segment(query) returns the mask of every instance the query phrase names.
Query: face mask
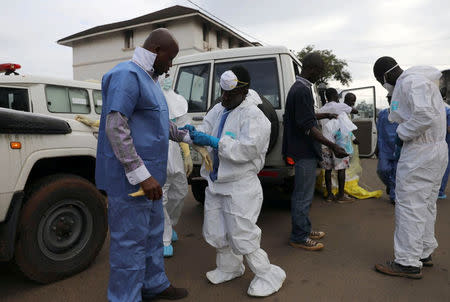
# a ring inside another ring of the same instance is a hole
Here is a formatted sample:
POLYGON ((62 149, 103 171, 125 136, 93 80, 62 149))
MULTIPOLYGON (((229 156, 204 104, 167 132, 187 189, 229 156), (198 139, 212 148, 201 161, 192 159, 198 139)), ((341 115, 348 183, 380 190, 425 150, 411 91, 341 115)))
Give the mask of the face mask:
POLYGON ((383 86, 388 92, 388 96, 391 96, 393 92, 394 88, 394 86, 386 82, 383 85, 383 86))
POLYGON ((394 88, 394 86, 388 83, 387 84, 386 75, 394 69, 399 65, 397 64, 388 70, 383 74, 383 78, 384 84, 382 86, 388 91, 388 95, 392 95, 394 88))
POLYGON ((172 87, 173 78, 171 77, 167 77, 163 79, 162 88, 167 91, 171 89, 172 87))

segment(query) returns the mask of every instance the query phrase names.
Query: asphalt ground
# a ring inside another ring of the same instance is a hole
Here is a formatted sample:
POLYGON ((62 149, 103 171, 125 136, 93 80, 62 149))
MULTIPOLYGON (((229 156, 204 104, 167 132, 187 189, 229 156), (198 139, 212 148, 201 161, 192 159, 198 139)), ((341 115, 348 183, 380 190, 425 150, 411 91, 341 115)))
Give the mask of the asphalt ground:
MULTIPOLYGON (((290 230, 290 218, 289 197, 276 191, 266 195, 265 202, 258 224, 262 230, 262 247, 268 254, 271 262, 282 267, 287 272, 287 279, 279 292, 263 300, 266 301, 450 301, 450 279, 449 275, 450 263, 450 200, 439 200, 436 231, 439 246, 433 255, 434 266, 423 270, 424 279, 418 280, 387 276, 374 272, 374 264, 393 259, 394 207, 390 204, 386 195, 378 199, 359 200, 351 204, 326 204, 320 195, 315 195, 310 215, 314 230, 324 230, 327 234, 322 241, 325 245, 325 249, 318 252, 311 252, 293 248, 288 245, 288 238, 290 230)), ((189 288, 189 297, 183 301, 254 301, 258 299, 247 296, 246 292, 254 274, 247 268, 245 276, 220 285, 211 285, 204 276, 206 272, 215 268, 215 250, 204 241, 201 234, 203 215, 201 207, 190 193, 186 200, 183 215, 176 229, 181 239, 174 244, 175 256, 166 260, 166 270, 169 278, 175 286, 189 288)), ((109 270, 108 261, 108 252, 109 242, 107 241, 94 263, 85 271, 73 277, 48 285, 40 285, 26 279, 11 265, 0 263, 0 301, 6 302, 49 301, 106 301, 106 294, 109 270)), ((362 161, 363 173, 360 185, 370 190, 384 189, 375 172, 376 160, 368 159, 362 161)))

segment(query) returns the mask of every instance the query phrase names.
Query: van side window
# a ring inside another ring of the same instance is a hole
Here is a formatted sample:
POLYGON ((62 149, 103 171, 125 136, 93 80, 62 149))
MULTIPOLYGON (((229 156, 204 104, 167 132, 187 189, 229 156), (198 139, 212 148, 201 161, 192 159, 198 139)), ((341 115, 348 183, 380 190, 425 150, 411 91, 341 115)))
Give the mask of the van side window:
POLYGON ((90 107, 89 98, 87 90, 78 88, 59 86, 47 85, 45 89, 46 93, 47 106, 49 111, 53 113, 80 113, 87 114, 91 112, 90 107))
POLYGON ((183 96, 188 102, 188 112, 204 112, 207 110, 208 92, 210 69, 210 64, 201 64, 199 65, 181 67, 179 73, 175 87, 175 92, 183 96))
POLYGON ((98 114, 101 114, 102 110, 102 92, 99 90, 93 90, 92 92, 93 96, 93 100, 95 108, 95 112, 98 114))
POLYGON ((268 58, 266 59, 260 59, 240 61, 236 61, 221 63, 216 63, 214 69, 213 101, 217 99, 221 94, 221 90, 219 82, 221 74, 235 65, 241 65, 249 71, 251 80, 250 87, 268 100, 275 109, 280 109, 280 93, 277 63, 275 58, 268 58))
POLYGON ((23 111, 30 111, 29 105, 28 90, 26 89, 16 88, 0 87, 0 107, 23 111))

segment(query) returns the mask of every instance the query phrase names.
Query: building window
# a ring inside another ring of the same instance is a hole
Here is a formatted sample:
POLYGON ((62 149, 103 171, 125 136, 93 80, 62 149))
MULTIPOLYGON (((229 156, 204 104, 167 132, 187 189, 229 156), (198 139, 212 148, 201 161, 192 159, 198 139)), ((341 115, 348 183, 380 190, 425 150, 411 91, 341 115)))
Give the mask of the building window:
POLYGON ((216 32, 217 36, 217 46, 218 48, 222 48, 222 33, 219 31, 216 32))
POLYGON ((203 41, 205 42, 209 42, 209 32, 208 25, 205 23, 203 23, 202 32, 203 30, 203 41))
POLYGON ((228 39, 228 47, 231 48, 232 48, 233 39, 234 38, 230 37, 228 39))
POLYGON ((134 48, 134 47, 133 30, 126 30, 124 34, 124 49, 129 49, 134 48))

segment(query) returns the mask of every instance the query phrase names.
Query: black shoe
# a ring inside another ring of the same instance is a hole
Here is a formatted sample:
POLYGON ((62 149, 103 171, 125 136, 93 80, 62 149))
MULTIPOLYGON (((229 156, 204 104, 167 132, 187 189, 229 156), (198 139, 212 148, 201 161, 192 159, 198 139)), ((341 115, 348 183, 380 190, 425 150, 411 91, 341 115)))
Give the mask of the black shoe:
POLYGON ((182 299, 188 296, 188 292, 186 289, 182 288, 176 288, 171 285, 167 288, 167 289, 155 296, 151 298, 147 298, 143 297, 143 302, 146 302, 158 300, 177 300, 182 299))
POLYGON ((379 272, 385 274, 393 276, 398 276, 415 279, 421 279, 422 277, 421 267, 407 266, 405 266, 398 264, 393 261, 389 261, 385 263, 387 264, 379 264, 375 265, 375 269, 379 272))
POLYGON ((433 266, 432 257, 431 255, 426 258, 422 259, 419 260, 422 262, 422 263, 424 267, 431 267, 433 266))

